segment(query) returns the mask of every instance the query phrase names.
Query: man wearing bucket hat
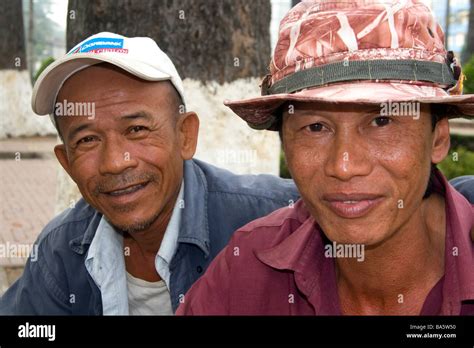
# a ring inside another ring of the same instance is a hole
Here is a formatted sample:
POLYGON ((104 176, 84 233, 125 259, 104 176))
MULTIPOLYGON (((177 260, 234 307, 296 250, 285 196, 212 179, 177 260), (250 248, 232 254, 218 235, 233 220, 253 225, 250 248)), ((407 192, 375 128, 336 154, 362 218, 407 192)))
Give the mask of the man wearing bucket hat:
POLYGON ((40 115, 51 114, 63 142, 54 149, 58 160, 78 186, 84 198, 51 221, 40 235, 22 276, 0 299, 0 314, 69 314, 82 315, 173 314, 189 288, 228 241, 232 232, 248 222, 296 200, 299 196, 293 182, 268 175, 236 175, 192 158, 196 149, 199 121, 195 112, 185 112, 185 97, 182 82, 172 62, 151 38, 130 38, 106 32, 94 35, 81 42, 66 55, 45 69, 33 88, 32 109, 40 115))
POLYGON ((443 45, 443 34, 428 8, 420 1, 302 1, 292 9, 281 22, 279 38, 270 67, 270 74, 263 80, 261 97, 225 103, 253 128, 280 131, 288 166, 302 197, 293 207, 283 208, 240 229, 187 294, 177 314, 302 315, 332 315, 351 314, 374 315, 474 315, 474 245, 470 235, 474 230, 474 207, 448 183, 436 166, 448 153, 450 143, 448 118, 474 116, 474 95, 461 95, 463 77, 459 66, 443 45))

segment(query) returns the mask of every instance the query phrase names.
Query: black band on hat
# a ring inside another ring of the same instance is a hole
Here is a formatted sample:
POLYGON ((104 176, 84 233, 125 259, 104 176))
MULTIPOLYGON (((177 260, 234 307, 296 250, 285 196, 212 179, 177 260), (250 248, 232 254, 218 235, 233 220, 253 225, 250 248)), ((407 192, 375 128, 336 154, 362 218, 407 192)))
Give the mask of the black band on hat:
POLYGON ((429 61, 411 60, 383 60, 351 61, 341 61, 298 71, 288 76, 268 87, 267 83, 262 83, 262 95, 289 93, 296 92, 306 88, 321 86, 336 82, 352 81, 357 80, 401 80, 430 82, 446 86, 449 88, 455 85, 457 81, 454 77, 453 72, 447 64, 429 61))

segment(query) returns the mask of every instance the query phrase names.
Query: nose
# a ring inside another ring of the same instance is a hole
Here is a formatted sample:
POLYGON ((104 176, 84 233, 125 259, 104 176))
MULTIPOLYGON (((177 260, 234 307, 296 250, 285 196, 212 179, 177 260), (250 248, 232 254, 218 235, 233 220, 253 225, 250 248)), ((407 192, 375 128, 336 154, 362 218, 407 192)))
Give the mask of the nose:
POLYGON ((137 166, 138 162, 134 156, 129 151, 131 150, 127 146, 127 142, 118 135, 112 135, 104 140, 101 149, 101 159, 99 169, 100 175, 115 174, 119 174, 128 169, 137 166))
POLYGON ((359 176, 367 176, 372 170, 372 162, 366 142, 361 135, 354 131, 349 131, 344 131, 336 132, 335 136, 331 145, 331 151, 326 159, 325 168, 325 174, 343 181, 348 181, 354 177, 359 176))

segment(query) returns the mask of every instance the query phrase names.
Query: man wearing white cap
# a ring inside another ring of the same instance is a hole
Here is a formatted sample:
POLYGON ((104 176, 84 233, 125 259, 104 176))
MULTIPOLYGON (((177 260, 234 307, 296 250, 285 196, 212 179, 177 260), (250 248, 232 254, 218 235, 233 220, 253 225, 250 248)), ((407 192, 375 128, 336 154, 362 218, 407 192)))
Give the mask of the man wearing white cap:
POLYGON ((110 33, 100 33, 89 38, 74 47, 68 54, 45 69, 35 85, 32 100, 33 111, 41 115, 50 114, 64 143, 54 148, 58 160, 78 186, 83 197, 73 209, 66 210, 47 225, 35 244, 37 257, 28 259, 23 276, 0 299, 0 314, 83 314, 90 315, 113 314, 173 314, 188 289, 228 241, 233 231, 248 222, 296 200, 298 195, 292 182, 267 175, 239 176, 194 159, 200 121, 194 112, 186 112, 182 82, 172 62, 151 38, 128 38, 110 33))

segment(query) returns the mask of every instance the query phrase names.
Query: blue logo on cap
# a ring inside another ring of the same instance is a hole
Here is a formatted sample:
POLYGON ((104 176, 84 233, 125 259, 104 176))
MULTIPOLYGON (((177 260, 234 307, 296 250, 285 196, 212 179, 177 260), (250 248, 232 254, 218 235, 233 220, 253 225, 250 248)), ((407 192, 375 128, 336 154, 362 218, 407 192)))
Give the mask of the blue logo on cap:
POLYGON ((79 46, 70 51, 69 54, 78 53, 83 53, 93 51, 115 49, 122 49, 125 41, 121 38, 95 38, 87 41, 83 43, 79 46))

